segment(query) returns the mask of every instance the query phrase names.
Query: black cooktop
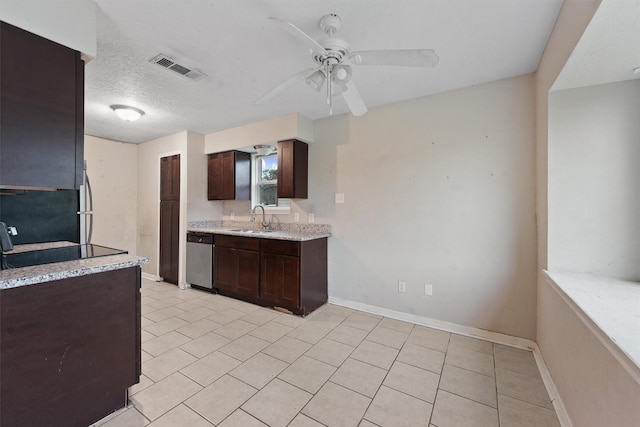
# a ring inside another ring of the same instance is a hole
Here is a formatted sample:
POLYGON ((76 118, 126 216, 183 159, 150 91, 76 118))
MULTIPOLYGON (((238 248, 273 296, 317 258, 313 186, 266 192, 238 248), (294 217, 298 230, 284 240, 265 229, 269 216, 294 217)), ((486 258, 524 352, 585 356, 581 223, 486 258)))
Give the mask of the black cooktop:
POLYGON ((128 253, 127 251, 91 244, 84 244, 80 245, 70 246, 38 250, 12 253, 2 253, 2 269, 17 268, 38 265, 68 261, 128 253))

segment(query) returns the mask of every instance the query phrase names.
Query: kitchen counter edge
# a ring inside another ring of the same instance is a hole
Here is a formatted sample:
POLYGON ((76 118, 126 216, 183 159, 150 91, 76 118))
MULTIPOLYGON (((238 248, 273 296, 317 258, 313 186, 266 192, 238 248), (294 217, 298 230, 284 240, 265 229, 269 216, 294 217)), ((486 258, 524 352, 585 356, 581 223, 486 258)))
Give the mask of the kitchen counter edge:
POLYGON ((141 257, 127 254, 119 254, 86 259, 24 267, 0 271, 0 290, 8 289, 69 278, 100 273, 102 272, 123 269, 133 267, 140 266, 149 262, 148 258, 141 257))
POLYGON ((188 232, 197 232, 227 235, 256 238, 279 240, 300 241, 306 241, 331 237, 331 233, 322 232, 318 233, 293 232, 289 231, 276 231, 260 233, 252 233, 244 231, 233 231, 233 229, 222 227, 192 227, 187 229, 188 232))

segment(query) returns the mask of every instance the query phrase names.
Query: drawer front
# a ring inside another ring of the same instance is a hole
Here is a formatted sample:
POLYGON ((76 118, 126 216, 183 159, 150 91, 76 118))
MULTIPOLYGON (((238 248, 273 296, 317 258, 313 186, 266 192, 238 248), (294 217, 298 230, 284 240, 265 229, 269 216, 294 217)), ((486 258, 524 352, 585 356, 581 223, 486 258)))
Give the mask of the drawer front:
POLYGON ((299 257, 300 253, 300 242, 294 241, 275 240, 269 239, 262 239, 262 252, 276 254, 292 256, 299 257))
POLYGON ((230 247, 231 248, 246 250, 258 251, 260 247, 260 240, 256 238, 247 237, 243 237, 223 235, 215 235, 215 239, 214 241, 216 246, 230 247))

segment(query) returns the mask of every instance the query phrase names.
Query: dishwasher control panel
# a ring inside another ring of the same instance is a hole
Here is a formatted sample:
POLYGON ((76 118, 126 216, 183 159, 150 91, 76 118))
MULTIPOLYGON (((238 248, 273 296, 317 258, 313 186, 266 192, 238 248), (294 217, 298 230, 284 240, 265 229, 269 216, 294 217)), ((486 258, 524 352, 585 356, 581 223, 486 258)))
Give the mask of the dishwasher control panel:
POLYGON ((187 235, 187 242, 195 243, 208 244, 213 244, 213 234, 209 233, 193 232, 188 232, 187 235))

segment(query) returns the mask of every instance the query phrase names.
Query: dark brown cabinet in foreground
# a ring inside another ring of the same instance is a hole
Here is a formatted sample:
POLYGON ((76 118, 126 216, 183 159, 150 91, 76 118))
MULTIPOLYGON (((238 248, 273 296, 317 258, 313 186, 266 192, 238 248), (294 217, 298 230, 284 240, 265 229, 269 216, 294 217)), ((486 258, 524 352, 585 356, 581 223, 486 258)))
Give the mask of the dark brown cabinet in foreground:
POLYGON ((277 192, 278 198, 299 198, 306 199, 308 196, 308 145, 301 141, 293 139, 278 142, 278 168, 277 172, 278 186, 277 192))
POLYGON ((216 235, 215 240, 214 271, 214 286, 221 294, 234 297, 265 306, 281 307, 297 314, 306 315, 327 302, 327 238, 304 241, 292 241, 216 235))
POLYGON ((227 151, 225 152, 208 154, 208 200, 249 200, 251 197, 250 189, 251 183, 251 154, 238 151, 227 151))
POLYGON ((0 145, 0 187, 41 187, 63 189, 78 189, 82 182, 83 168, 84 126, 84 65, 79 52, 8 24, 0 21, 0 145))
POLYGON ((141 316, 140 293, 141 275, 139 266, 123 269, 0 290, 0 341, 1 345, 0 372, 2 383, 0 390, 0 426, 5 427, 44 426, 88 426, 127 405, 127 388, 139 382, 141 371, 141 316))

